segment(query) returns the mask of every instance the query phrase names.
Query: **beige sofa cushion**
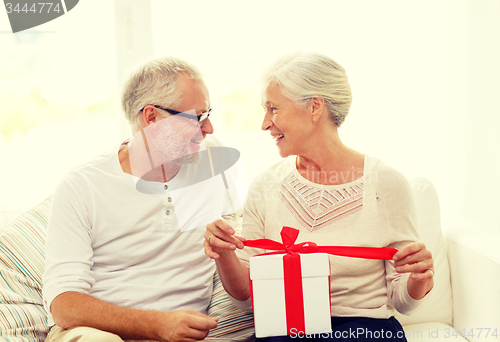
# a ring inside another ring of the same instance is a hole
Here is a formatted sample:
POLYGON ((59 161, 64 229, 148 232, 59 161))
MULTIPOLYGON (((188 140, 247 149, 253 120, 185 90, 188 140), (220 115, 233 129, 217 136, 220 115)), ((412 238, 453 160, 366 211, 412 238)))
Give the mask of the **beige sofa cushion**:
POLYGON ((414 196, 416 204, 418 216, 418 231, 421 239, 432 253, 435 265, 435 275, 434 279, 435 283, 433 290, 427 295, 428 297, 422 306, 410 316, 406 316, 398 313, 396 316, 403 326, 426 322, 437 322, 449 325, 452 325, 452 300, 450 280, 450 273, 446 248, 446 241, 441 230, 439 199, 436 190, 430 181, 424 178, 413 178, 409 180, 414 196))

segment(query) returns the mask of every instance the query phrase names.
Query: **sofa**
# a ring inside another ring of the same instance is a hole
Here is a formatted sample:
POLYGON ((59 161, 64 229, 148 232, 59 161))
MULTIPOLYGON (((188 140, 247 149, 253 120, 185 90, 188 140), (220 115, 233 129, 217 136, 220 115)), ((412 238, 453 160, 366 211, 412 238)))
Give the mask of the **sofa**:
MULTIPOLYGON (((408 341, 466 341, 495 341, 500 333, 500 257, 496 244, 500 241, 498 233, 480 237, 469 225, 446 228, 444 236, 441 230, 439 203, 437 193, 431 182, 423 178, 411 178, 410 182, 416 202, 419 219, 419 233, 422 240, 433 253, 435 264, 435 286, 422 306, 410 316, 397 315, 404 328, 408 341)), ((23 213, 0 212, 0 252, 0 317, 1 341, 44 341, 48 330, 45 310, 42 303, 42 275, 44 267, 44 253, 45 237, 51 201, 50 196, 33 208, 23 213)), ((214 275, 214 288, 212 300, 208 311, 210 315, 219 317, 219 326, 210 333, 206 340, 253 340, 253 319, 251 314, 239 310, 231 303, 218 278, 214 275)))

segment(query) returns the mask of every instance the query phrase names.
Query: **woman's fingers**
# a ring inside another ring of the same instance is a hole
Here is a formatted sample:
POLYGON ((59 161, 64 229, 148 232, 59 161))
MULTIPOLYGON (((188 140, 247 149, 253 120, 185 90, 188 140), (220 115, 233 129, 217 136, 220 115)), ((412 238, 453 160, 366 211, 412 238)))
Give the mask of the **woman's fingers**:
POLYGON ((409 276, 415 280, 422 281, 424 281, 432 279, 434 276, 434 270, 432 269, 427 269, 425 272, 421 273, 413 273, 409 276))
POLYGON ((212 232, 214 236, 213 238, 210 238, 210 244, 217 247, 222 248, 231 249, 233 250, 237 248, 242 249, 244 246, 242 242, 244 238, 236 236, 234 230, 224 219, 219 219, 214 222, 214 225, 218 228, 212 232))
POLYGON ((205 240, 204 243, 204 250, 206 255, 210 258, 215 260, 216 259, 220 258, 220 256, 218 253, 214 252, 211 245, 205 240))
POLYGON ((416 253, 417 253, 422 250, 425 249, 425 245, 422 243, 411 243, 398 250, 398 252, 394 255, 394 259, 396 263, 402 263, 406 261, 408 261, 404 259, 416 253))
POLYGON ((218 219, 211 224, 214 229, 212 232, 213 233, 217 233, 215 232, 219 231, 223 232, 229 235, 233 235, 235 233, 231 226, 223 219, 218 219))
POLYGON ((399 266, 396 267, 397 272, 403 273, 412 272, 422 273, 427 271, 428 270, 433 270, 433 263, 432 259, 428 260, 422 260, 422 261, 410 264, 399 266))
POLYGON ((411 273, 411 277, 416 280, 430 280, 434 275, 434 263, 431 252, 426 247, 423 243, 412 243, 399 250, 394 256, 394 264, 398 273, 411 273))
POLYGON ((415 252, 395 261, 395 267, 400 266, 412 264, 421 262, 422 261, 432 261, 432 256, 431 252, 426 249, 422 249, 415 252))
POLYGON ((221 253, 228 250, 233 251, 237 248, 242 249, 244 246, 242 242, 246 240, 242 237, 236 236, 233 228, 223 219, 219 219, 207 225, 205 234, 204 235, 205 240, 204 244, 205 254, 213 259, 218 259, 221 253))

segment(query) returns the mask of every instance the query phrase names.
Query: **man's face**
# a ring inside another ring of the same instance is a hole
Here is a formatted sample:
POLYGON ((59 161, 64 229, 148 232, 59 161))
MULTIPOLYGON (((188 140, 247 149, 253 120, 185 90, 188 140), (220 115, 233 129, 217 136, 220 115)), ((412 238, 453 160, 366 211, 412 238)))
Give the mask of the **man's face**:
MULTIPOLYGON (((151 137, 148 137, 148 142, 155 166, 168 162, 179 165, 180 164, 192 163, 196 161, 198 157, 198 153, 204 146, 202 143, 207 134, 213 134, 213 127, 209 118, 207 119, 202 127, 198 127, 198 123, 196 119, 186 117, 179 115, 172 115, 160 110, 164 118, 156 122, 155 130, 151 137)), ((179 75, 179 89, 182 94, 182 103, 179 108, 170 108, 193 116, 197 116, 208 111, 210 107, 208 91, 203 83, 184 75, 179 75)))

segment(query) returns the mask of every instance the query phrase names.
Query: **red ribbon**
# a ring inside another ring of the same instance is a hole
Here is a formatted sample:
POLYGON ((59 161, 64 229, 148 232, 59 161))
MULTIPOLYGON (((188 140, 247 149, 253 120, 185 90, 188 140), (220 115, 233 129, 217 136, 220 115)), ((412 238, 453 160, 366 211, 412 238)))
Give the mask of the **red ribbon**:
POLYGON ((245 246, 266 249, 276 251, 258 255, 285 254, 283 258, 285 293, 285 301, 287 317, 287 326, 288 334, 297 333, 305 334, 305 325, 303 295, 300 256, 296 253, 325 253, 334 255, 370 259, 391 260, 398 250, 394 248, 362 247, 344 246, 318 246, 313 242, 306 242, 295 244, 300 230, 285 226, 280 233, 283 243, 268 239, 247 240, 243 242, 245 246))

